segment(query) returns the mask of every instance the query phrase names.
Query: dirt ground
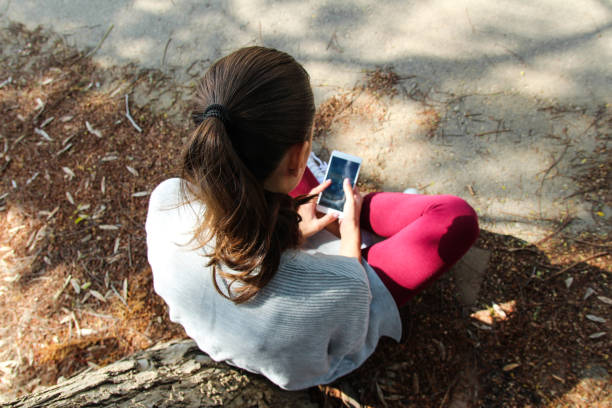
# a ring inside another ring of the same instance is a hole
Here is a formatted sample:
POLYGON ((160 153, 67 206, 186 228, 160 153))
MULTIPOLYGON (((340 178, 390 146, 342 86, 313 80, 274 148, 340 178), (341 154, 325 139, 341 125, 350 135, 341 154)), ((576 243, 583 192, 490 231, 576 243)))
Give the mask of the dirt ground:
MULTIPOLYGON (((149 192, 163 179, 176 175, 175 160, 189 131, 188 99, 193 87, 172 85, 172 80, 159 72, 127 66, 109 70, 96 67, 86 54, 66 46, 61 39, 42 31, 31 32, 16 24, 0 33, 0 113, 0 307, 0 401, 32 391, 92 367, 101 366, 163 340, 185 337, 183 329, 168 320, 166 306, 154 293, 147 261, 144 226, 149 192), (165 110, 151 109, 152 101, 167 105, 165 110)), ((465 307, 457 300, 453 275, 441 280, 402 311, 404 335, 400 345, 384 338, 372 357, 355 372, 328 387, 311 390, 313 398, 328 406, 342 406, 347 394, 364 406, 387 407, 528 407, 608 407, 612 404, 610 314, 612 305, 610 243, 608 233, 568 233, 572 217, 559 220, 546 237, 531 245, 515 237, 482 231, 476 246, 491 251, 490 263, 475 307, 465 307)), ((581 166, 574 176, 585 186, 581 194, 612 206, 610 160, 589 167, 581 166)), ((330 126, 341 124, 344 113, 357 108, 351 105, 351 90, 321 103, 316 120, 318 151, 325 157, 325 135, 330 126)), ((372 100, 395 97, 399 77, 390 70, 367 73, 358 89, 372 100)), ((609 110, 599 115, 602 144, 600 155, 609 158, 612 117, 609 110)), ((434 132, 441 114, 425 110, 420 125, 434 132)), ((374 177, 363 180, 365 189, 379 189, 382 182, 374 177)))

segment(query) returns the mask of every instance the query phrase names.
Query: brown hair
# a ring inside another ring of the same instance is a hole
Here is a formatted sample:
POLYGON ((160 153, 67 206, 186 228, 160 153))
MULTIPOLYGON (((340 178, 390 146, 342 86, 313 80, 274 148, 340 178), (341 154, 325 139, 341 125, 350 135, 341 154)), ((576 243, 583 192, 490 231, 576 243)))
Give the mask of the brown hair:
POLYGON ((299 245, 300 235, 298 225, 300 218, 296 210, 307 198, 295 200, 288 195, 263 190, 263 182, 272 173, 290 147, 309 139, 315 110, 308 73, 287 53, 261 47, 249 47, 238 50, 214 63, 202 78, 196 98, 197 108, 193 115, 198 124, 183 154, 182 161, 183 197, 204 202, 205 210, 193 238, 203 247, 209 243, 213 250, 208 254, 214 287, 222 295, 236 303, 241 303, 250 299, 271 280, 278 268, 282 251, 299 245), (213 103, 224 106, 226 117, 212 116, 202 117, 204 110, 213 103), (220 290, 217 281, 217 274, 229 282, 227 295, 220 290), (221 270, 222 265, 232 269, 230 273, 221 270))

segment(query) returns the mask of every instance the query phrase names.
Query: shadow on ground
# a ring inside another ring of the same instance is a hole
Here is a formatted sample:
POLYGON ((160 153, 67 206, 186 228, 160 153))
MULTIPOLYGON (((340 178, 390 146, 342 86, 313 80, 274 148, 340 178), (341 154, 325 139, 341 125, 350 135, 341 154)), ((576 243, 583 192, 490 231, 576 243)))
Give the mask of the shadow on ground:
POLYGON ((0 1, 0 12, 8 18, 28 24, 46 24, 80 48, 96 45, 112 25, 112 29, 99 53, 103 60, 116 65, 137 62, 143 67, 161 69, 183 78, 201 74, 209 63, 241 46, 258 44, 285 50, 306 64, 318 84, 331 84, 346 86, 359 77, 363 68, 373 69, 376 64, 394 65, 398 70, 433 79, 440 89, 456 89, 463 84, 473 92, 479 87, 500 90, 520 87, 529 96, 559 97, 563 102, 605 101, 610 77, 606 69, 607 49, 611 28, 610 6, 599 0, 582 0, 576 3, 541 1, 532 4, 516 1, 503 3, 434 1, 430 2, 408 2, 386 1, 373 4, 316 1, 308 2, 247 1, 211 2, 151 0, 105 2, 94 9, 81 0, 68 9, 63 1, 20 2, 0 1))
POLYGON ((568 265, 552 263, 547 252, 516 238, 483 231, 475 246, 491 251, 489 265, 484 274, 475 303, 469 306, 458 294, 464 292, 456 274, 452 273, 430 288, 401 311, 405 332, 400 344, 384 340, 366 364, 337 385, 372 406, 383 406, 381 398, 390 406, 437 407, 441 406, 496 407, 521 406, 543 407, 554 406, 604 406, 612 400, 610 384, 610 323, 589 320, 609 316, 609 271, 584 263, 570 263, 573 267, 563 272, 568 265))

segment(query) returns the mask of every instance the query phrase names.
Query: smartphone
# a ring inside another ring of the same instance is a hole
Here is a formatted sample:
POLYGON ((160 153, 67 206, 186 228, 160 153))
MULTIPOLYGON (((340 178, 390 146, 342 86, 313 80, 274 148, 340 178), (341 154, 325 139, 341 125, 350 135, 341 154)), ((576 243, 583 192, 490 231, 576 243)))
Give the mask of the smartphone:
POLYGON ((317 203, 317 210, 323 213, 336 213, 341 219, 343 216, 343 209, 345 201, 345 194, 343 188, 343 179, 348 178, 352 186, 355 186, 361 165, 362 159, 356 156, 334 150, 331 155, 324 180, 331 179, 332 183, 320 194, 317 203))

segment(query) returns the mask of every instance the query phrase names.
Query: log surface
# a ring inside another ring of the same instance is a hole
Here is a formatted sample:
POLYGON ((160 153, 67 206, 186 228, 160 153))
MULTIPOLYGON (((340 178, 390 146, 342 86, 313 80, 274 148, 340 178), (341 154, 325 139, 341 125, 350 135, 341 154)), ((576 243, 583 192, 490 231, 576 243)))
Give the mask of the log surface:
POLYGON ((160 344, 96 370, 88 370, 53 386, 2 405, 2 407, 23 408, 44 407, 48 408, 69 407, 209 407, 286 407, 311 408, 319 406, 311 401, 307 391, 291 392, 282 390, 263 377, 220 363, 215 362, 198 348, 193 340, 182 340, 160 344))

